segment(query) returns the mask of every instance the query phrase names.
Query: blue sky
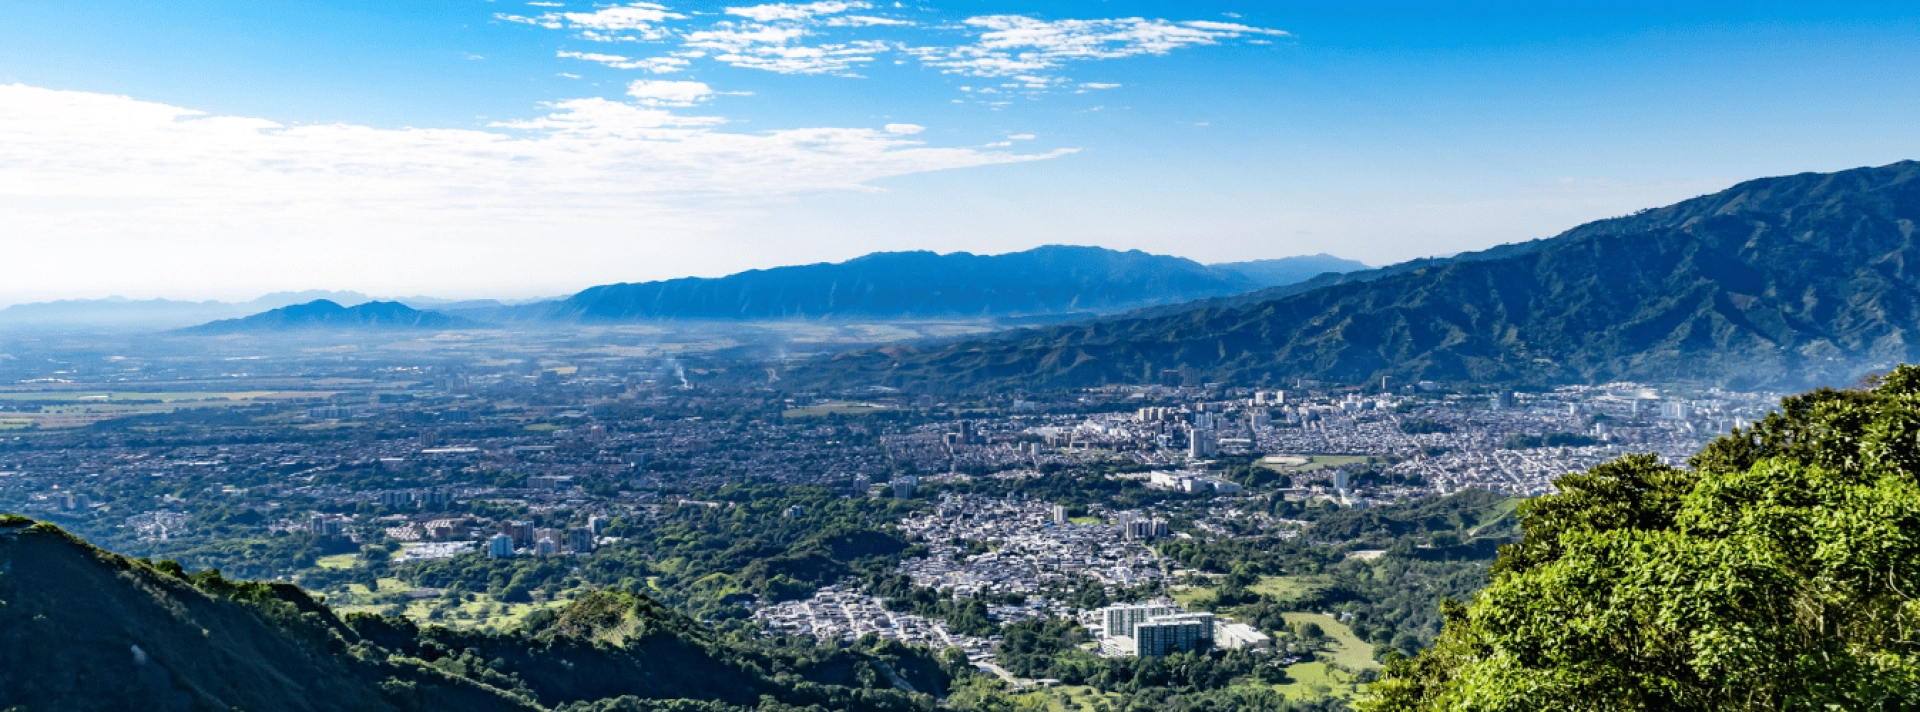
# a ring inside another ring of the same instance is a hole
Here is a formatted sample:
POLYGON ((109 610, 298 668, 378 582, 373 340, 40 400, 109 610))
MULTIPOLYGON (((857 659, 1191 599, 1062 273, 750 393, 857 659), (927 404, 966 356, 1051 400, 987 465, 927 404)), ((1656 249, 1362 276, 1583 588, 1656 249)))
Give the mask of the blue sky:
POLYGON ((513 296, 566 293, 596 283, 704 275, 905 248, 1002 253, 1048 243, 1096 244, 1221 261, 1328 252, 1377 264, 1551 235, 1578 223, 1714 191, 1745 178, 1919 158, 1920 10, 1910 3, 1612 3, 1544 10, 1535 3, 828 3, 348 2, 74 2, 14 5, 0 28, 0 209, 12 217, 0 234, 31 272, 0 284, 0 302, 103 295, 238 298, 273 289, 336 288, 390 295, 513 296))

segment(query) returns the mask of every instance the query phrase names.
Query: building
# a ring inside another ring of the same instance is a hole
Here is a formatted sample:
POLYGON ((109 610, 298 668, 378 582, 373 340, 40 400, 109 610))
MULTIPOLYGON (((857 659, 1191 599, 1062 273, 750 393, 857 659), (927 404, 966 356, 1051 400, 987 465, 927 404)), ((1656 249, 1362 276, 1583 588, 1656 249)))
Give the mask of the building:
POLYGON ((1149 604, 1116 604, 1096 611, 1106 637, 1132 636, 1137 625, 1155 617, 1171 615, 1178 612, 1176 608, 1161 604, 1147 603, 1149 604))
POLYGON ((1162 657, 1170 653, 1203 650, 1212 645, 1214 624, 1212 613, 1187 613, 1154 617, 1135 625, 1132 637, 1135 646, 1134 655, 1145 657, 1162 657))
POLYGON ((1061 505, 1054 505, 1051 509, 1051 519, 1053 524, 1058 525, 1064 525, 1068 523, 1067 508, 1061 505))
POLYGON ((1268 650, 1272 648, 1272 639, 1265 634, 1244 623, 1216 621, 1214 645, 1226 649, 1268 650))
POLYGON ((493 558, 509 558, 514 555, 515 549, 512 538, 506 534, 496 534, 488 540, 488 557, 493 558))
POLYGON ((588 528, 571 528, 566 531, 566 550, 578 554, 586 554, 594 551, 596 542, 593 532, 588 528))
POLYGON ((308 530, 315 535, 329 537, 338 537, 343 535, 344 529, 344 523, 340 518, 317 514, 308 522, 308 530))
MULTIPOLYGON (((1101 652, 1109 656, 1139 656, 1160 657, 1176 651, 1203 650, 1212 645, 1214 637, 1214 619, 1211 613, 1186 613, 1173 606, 1159 603, 1113 605, 1095 612, 1102 626, 1101 652)), ((1247 628, 1255 636, 1261 635, 1247 628)))
POLYGON ((542 537, 535 543, 535 551, 538 556, 545 557, 552 556, 560 552, 558 545, 554 539, 550 537, 542 537))
POLYGON ((1196 460, 1210 458, 1217 452, 1217 442, 1211 429, 1203 429, 1197 427, 1189 430, 1189 458, 1196 460))
POLYGON ((590 532, 596 536, 603 535, 607 527, 608 523, 606 518, 598 515, 589 516, 587 527, 590 532))
POLYGON ((1146 483, 1148 487, 1191 493, 1199 493, 1209 491, 1219 494, 1236 494, 1242 489, 1237 483, 1196 473, 1155 471, 1150 473, 1146 483))
POLYGON ((531 521, 502 521, 499 525, 499 532, 510 537, 513 546, 517 549, 531 548, 537 540, 534 525, 531 521))
POLYGON ((913 499, 917 485, 917 477, 910 475, 895 477, 892 481, 893 494, 895 499, 913 499))

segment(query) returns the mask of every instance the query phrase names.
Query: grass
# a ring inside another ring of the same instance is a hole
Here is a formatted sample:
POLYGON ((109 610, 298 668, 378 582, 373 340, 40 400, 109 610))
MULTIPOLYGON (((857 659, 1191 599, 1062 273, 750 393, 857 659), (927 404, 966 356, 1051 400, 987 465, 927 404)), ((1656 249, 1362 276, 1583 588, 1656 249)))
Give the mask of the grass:
POLYGON ((350 569, 354 567, 358 558, 357 554, 346 553, 319 557, 315 562, 316 566, 323 569, 350 569))
POLYGON ((1312 455, 1307 457, 1309 462, 1299 465, 1290 465, 1258 461, 1258 465, 1275 471, 1287 474, 1296 474, 1349 465, 1375 462, 1383 459, 1371 456, 1331 455, 1312 455))
MULTIPOLYGON (((457 601, 445 598, 425 599, 405 602, 403 615, 421 625, 438 625, 450 628, 502 632, 517 629, 528 615, 537 610, 562 607, 570 603, 575 592, 567 591, 557 599, 541 602, 504 602, 486 594, 476 594, 473 601, 457 601), (437 609, 442 614, 437 620, 432 616, 437 609)), ((354 612, 386 613, 392 604, 370 601, 376 593, 359 584, 349 584, 345 594, 330 597, 328 605, 341 615, 354 612)), ((395 579, 380 579, 380 593, 403 591, 412 588, 395 579)))
POLYGON ((1296 599, 1324 588, 1326 582, 1310 577, 1288 576, 1262 576, 1259 582, 1249 587, 1251 591, 1277 599, 1296 599))
POLYGON ((1309 622, 1319 624, 1323 630, 1333 641, 1328 650, 1333 661, 1353 671, 1380 666, 1372 657, 1372 646, 1358 638, 1348 626, 1328 614, 1290 612, 1283 614, 1289 624, 1309 622))
POLYGON ((164 403, 191 401, 224 400, 235 401, 253 400, 280 394, 276 391, 201 392, 124 392, 102 391, 11 391, 0 393, 0 400, 23 401, 96 401, 106 403, 122 401, 156 401, 164 403))
POLYGON ((1068 520, 1070 524, 1101 524, 1103 520, 1099 517, 1091 516, 1084 516, 1080 517, 1073 517, 1068 520))
POLYGON ((1101 707, 1096 701, 1105 701, 1109 706, 1117 702, 1118 694, 1102 693, 1089 686, 1073 685, 1062 685, 1051 688, 1042 688, 1012 696, 1015 703, 1014 709, 1023 712, 1029 710, 1051 712, 1093 712, 1101 707))
POLYGON ((885 410, 884 407, 861 403, 850 403, 839 402, 818 405, 786 409, 783 413, 784 418, 800 418, 823 417, 830 414, 849 415, 863 415, 885 410))

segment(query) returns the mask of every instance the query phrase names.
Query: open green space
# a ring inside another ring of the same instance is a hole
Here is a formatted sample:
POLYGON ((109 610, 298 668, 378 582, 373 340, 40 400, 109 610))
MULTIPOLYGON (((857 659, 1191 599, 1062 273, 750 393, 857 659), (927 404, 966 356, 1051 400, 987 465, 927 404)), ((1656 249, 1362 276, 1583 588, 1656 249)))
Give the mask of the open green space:
POLYGON ((824 404, 786 409, 783 413, 784 418, 798 418, 821 417, 833 414, 846 415, 863 415, 885 410, 884 407, 861 403, 853 403, 837 402, 824 404))
POLYGON ((320 557, 315 560, 315 565, 323 569, 345 570, 353 568, 358 558, 356 554, 346 553, 348 554, 338 554, 320 557))
POLYGON ((1386 458, 1374 456, 1338 455, 1310 455, 1288 456, 1265 457, 1255 463, 1259 466, 1286 474, 1295 474, 1312 472, 1325 469, 1350 465, 1385 462, 1386 458))
POLYGON ((125 392, 103 391, 0 391, 0 400, 15 401, 104 402, 140 401, 169 403, 191 401, 225 400, 236 401, 253 400, 278 395, 279 391, 182 392, 125 392))

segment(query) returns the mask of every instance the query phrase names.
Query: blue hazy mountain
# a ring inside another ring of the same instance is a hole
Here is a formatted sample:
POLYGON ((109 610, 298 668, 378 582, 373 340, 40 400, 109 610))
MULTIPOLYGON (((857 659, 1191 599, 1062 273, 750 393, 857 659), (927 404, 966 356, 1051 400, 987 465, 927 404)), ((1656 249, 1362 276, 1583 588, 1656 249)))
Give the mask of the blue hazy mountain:
POLYGON ((1342 274, 1371 269, 1369 265, 1360 262, 1322 253, 1321 254, 1229 263, 1216 263, 1208 266, 1217 271, 1239 274, 1262 287, 1279 287, 1304 282, 1324 274, 1342 274))
POLYGON ((1237 262, 1233 269, 1213 268, 1185 258, 1080 246, 1047 246, 1003 255, 943 254, 925 251, 875 253, 847 261, 752 270, 718 278, 692 278, 598 286, 554 303, 519 308, 518 314, 583 321, 676 319, 903 318, 999 317, 1070 314, 1089 315, 1233 294, 1258 289, 1329 263, 1311 257, 1297 268, 1276 264, 1237 262))
POLYGON ((116 296, 99 299, 79 299, 17 304, 0 309, 0 328, 46 328, 167 329, 199 324, 215 320, 241 317, 272 309, 324 299, 351 306, 370 301, 367 295, 349 291, 307 290, 294 292, 276 292, 245 302, 197 301, 158 299, 139 300, 116 296))
POLYGON ((323 299, 306 303, 284 307, 241 318, 221 320, 181 330, 177 333, 204 335, 217 335, 306 330, 441 330, 483 326, 473 320, 432 311, 414 309, 398 302, 368 302, 347 308, 333 301, 323 299))

